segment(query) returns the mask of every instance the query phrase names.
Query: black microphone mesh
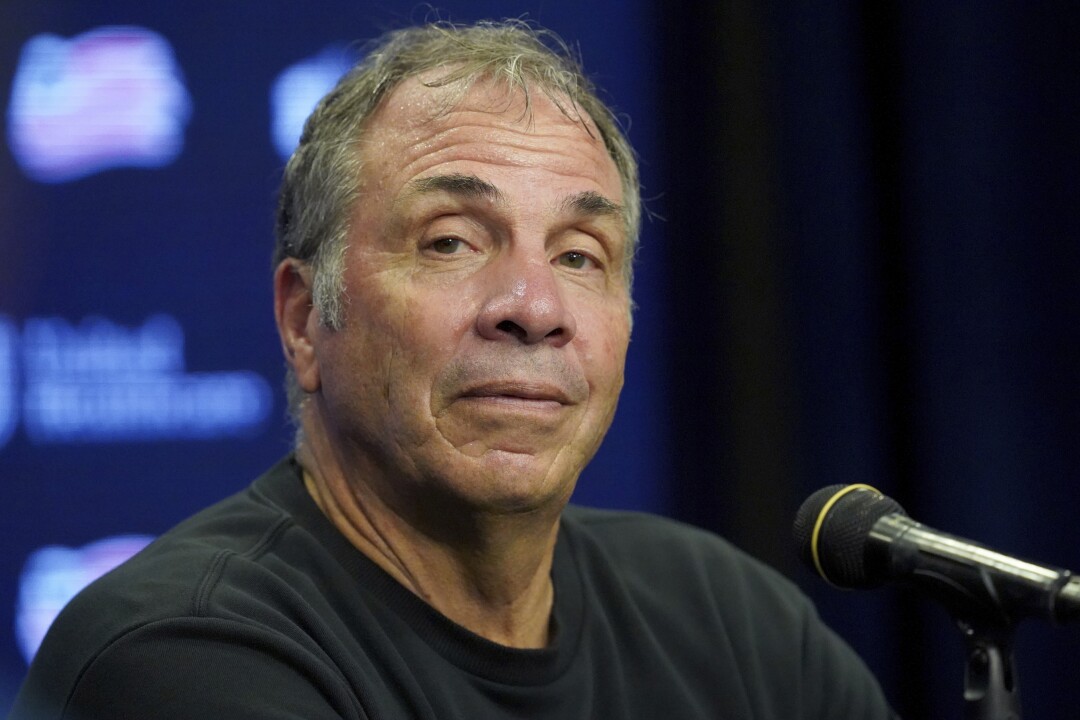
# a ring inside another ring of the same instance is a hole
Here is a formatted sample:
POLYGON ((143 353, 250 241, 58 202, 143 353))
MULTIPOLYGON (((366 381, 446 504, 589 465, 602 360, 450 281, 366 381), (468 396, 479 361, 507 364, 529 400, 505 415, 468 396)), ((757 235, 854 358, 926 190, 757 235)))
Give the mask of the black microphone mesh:
MULTIPOLYGON (((894 500, 868 489, 856 489, 845 494, 830 507, 821 525, 817 541, 817 553, 823 577, 835 585, 847 588, 863 588, 875 586, 884 580, 884 568, 875 567, 868 560, 866 551, 868 536, 875 523, 885 515, 904 512, 903 508, 894 500)), ((813 532, 823 509, 832 498, 847 486, 833 485, 817 491, 804 502, 796 516, 793 531, 800 558, 817 572, 813 557, 813 532)))

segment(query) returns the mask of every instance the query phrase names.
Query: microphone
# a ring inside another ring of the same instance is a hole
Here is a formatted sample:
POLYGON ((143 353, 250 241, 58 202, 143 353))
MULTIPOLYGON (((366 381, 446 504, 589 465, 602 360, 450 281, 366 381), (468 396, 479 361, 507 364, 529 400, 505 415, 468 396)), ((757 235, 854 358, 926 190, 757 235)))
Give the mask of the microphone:
POLYGON ((926 592, 945 604, 957 617, 978 617, 998 623, 1011 623, 1033 615, 1059 624, 1080 620, 1080 579, 1067 570, 1040 565, 997 552, 980 544, 923 526, 911 519, 897 502, 865 484, 827 486, 809 496, 797 513, 793 530, 800 557, 829 583, 842 588, 870 588, 891 581, 926 592))

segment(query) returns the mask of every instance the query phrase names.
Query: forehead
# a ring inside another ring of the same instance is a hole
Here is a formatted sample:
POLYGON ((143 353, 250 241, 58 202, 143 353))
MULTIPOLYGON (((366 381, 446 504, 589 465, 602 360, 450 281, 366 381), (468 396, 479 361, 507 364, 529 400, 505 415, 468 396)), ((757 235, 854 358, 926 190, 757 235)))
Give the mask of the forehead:
POLYGON ((460 84, 432 87, 424 82, 439 76, 430 73, 405 80, 386 97, 366 125, 359 147, 362 164, 361 185, 400 184, 451 168, 474 171, 484 167, 549 174, 552 180, 585 186, 579 189, 597 191, 617 203, 622 203, 622 188, 618 171, 593 121, 568 101, 557 104, 544 90, 533 88, 527 99, 524 91, 499 81, 480 79, 464 90, 460 84))

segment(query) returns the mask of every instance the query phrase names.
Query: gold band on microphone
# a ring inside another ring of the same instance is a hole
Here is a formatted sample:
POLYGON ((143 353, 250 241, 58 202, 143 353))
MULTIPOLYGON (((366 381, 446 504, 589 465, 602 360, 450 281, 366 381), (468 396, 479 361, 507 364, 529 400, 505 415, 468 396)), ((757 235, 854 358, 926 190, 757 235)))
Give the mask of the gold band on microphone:
POLYGON ((818 543, 820 532, 827 514, 836 503, 844 496, 856 490, 868 490, 880 496, 883 494, 872 486, 865 484, 853 484, 845 487, 834 494, 824 505, 819 513, 814 526, 811 541, 811 553, 814 565, 820 576, 829 583, 833 584, 824 571, 822 566, 818 548, 818 543))

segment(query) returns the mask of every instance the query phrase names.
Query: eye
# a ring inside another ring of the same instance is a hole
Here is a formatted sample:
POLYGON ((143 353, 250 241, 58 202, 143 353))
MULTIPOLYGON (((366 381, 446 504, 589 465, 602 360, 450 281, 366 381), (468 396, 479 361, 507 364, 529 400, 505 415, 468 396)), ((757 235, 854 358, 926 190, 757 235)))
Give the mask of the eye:
POLYGON ((435 240, 430 246, 436 253, 449 255, 457 253, 464 249, 465 245, 463 241, 459 239, 450 237, 446 237, 435 240))
POLYGON ((574 269, 584 269, 590 265, 593 261, 587 255, 577 252, 571 251, 562 254, 557 259, 560 265, 574 269))

